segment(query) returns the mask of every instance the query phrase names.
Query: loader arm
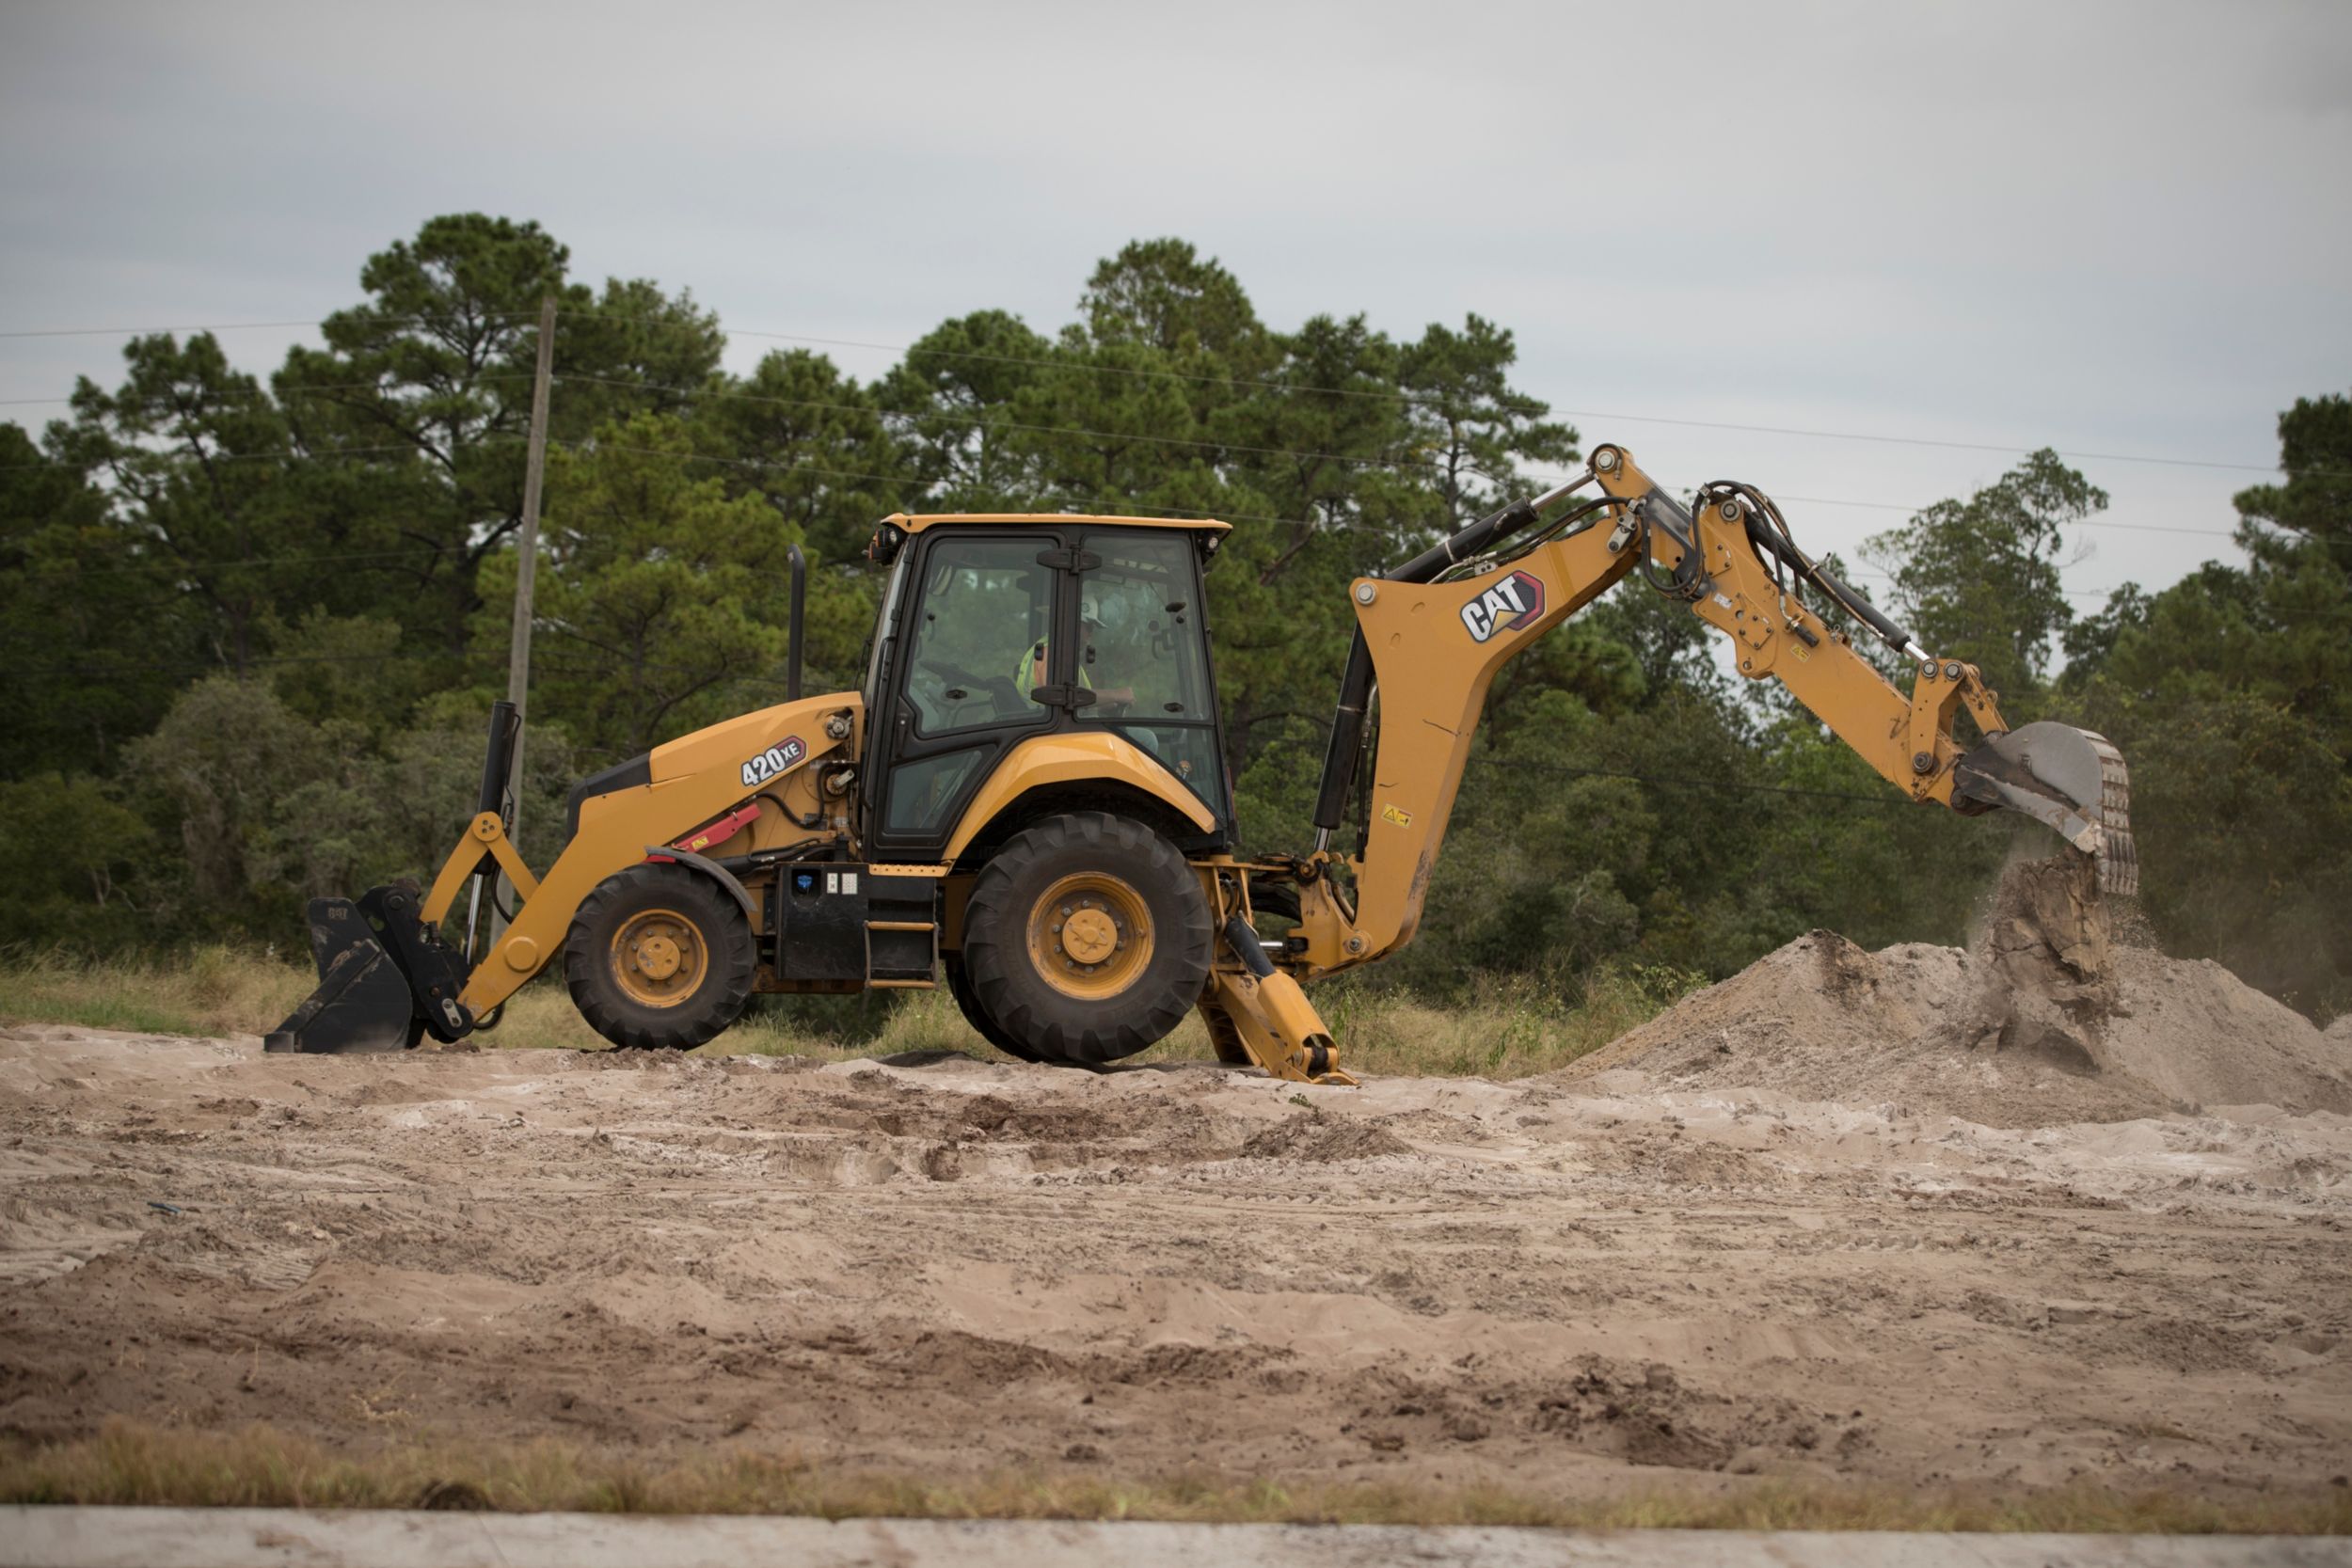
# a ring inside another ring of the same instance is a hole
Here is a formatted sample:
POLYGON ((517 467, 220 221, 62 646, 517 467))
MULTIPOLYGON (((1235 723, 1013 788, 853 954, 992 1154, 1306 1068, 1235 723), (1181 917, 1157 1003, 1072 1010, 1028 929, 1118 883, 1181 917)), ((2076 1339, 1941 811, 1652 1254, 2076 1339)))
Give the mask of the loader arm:
POLYGON ((1601 446, 1580 483, 1496 514, 1387 578, 1360 578, 1350 586, 1359 628, 1325 771, 1315 854, 1296 863, 1301 920, 1286 967, 1301 979, 1370 961, 1412 939, 1491 683, 1501 667, 1638 567, 1662 591, 1729 638, 1742 676, 1775 679, 1889 783, 1915 800, 1972 814, 2004 806, 2036 816, 2100 863, 2106 887, 2134 891, 2123 764, 2103 738, 2059 724, 2033 724, 2012 734, 1974 665, 1931 657, 1891 621, 1796 549, 1770 499, 1745 486, 1709 486, 1695 515, 1653 483, 1621 447, 1601 446), (1907 696, 1853 646, 1852 632, 1830 625, 1798 597, 1804 589, 1912 661, 1913 688, 1907 696), (1358 856, 1336 863, 1330 846, 1343 800, 1359 782, 1364 791, 1363 839, 1358 856), (1589 482, 1600 495, 1570 514, 1577 526, 1541 525, 1541 512, 1589 482), (1371 690, 1377 689, 1379 723, 1368 766, 1357 758, 1371 690), (1964 708, 1984 741, 1967 751, 1953 736, 1954 719, 1964 708), (1504 538, 1533 530, 1536 544, 1497 560, 1504 538), (1342 863, 1353 875, 1353 905, 1329 873, 1342 863))

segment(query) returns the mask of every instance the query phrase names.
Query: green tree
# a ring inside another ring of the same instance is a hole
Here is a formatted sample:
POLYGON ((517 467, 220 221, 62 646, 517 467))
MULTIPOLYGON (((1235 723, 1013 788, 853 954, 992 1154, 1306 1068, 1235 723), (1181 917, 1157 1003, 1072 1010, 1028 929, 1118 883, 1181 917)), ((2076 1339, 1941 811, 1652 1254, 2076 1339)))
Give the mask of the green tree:
POLYGON ((332 816, 297 816, 287 807, 296 794, 326 782, 364 754, 365 734, 347 722, 310 723, 285 705, 267 682, 219 674, 203 677, 182 693, 157 729, 132 748, 131 766, 165 832, 178 841, 180 854, 155 881, 158 895, 195 930, 295 929, 303 897, 352 891, 346 824, 332 816))
POLYGON ((1273 345, 1241 283, 1215 259, 1202 260, 1192 244, 1173 237, 1130 243, 1115 257, 1098 262, 1079 301, 1087 338, 1097 345, 1132 344, 1169 356, 1199 353, 1217 357, 1228 373, 1247 374, 1273 358, 1273 345))
POLYGON ((7 718, 0 725, 0 774, 105 772, 116 764, 121 745, 152 728, 193 665, 210 662, 203 628, 168 558, 151 549, 115 515, 106 497, 75 464, 50 460, 20 426, 0 423, 0 666, 7 718))
POLYGON ((398 604, 419 631, 452 653, 463 652, 469 617, 479 603, 475 572, 518 529, 541 300, 552 293, 560 303, 550 438, 572 441, 628 409, 675 405, 706 386, 717 369, 723 341, 715 320, 684 294, 667 299, 649 282, 609 282, 603 294, 565 279, 569 250, 534 224, 465 214, 431 219, 416 236, 370 258, 360 273, 368 302, 332 315, 322 325, 325 349, 294 348, 274 380, 303 451, 319 458, 369 465, 372 489, 397 519, 397 538, 409 554, 398 604))
POLYGON ((262 652, 262 629, 274 605, 314 578, 329 578, 319 562, 279 559, 332 539, 305 503, 283 417, 254 378, 232 370, 215 338, 201 333, 183 346, 168 334, 135 339, 124 351, 130 372, 119 391, 107 393, 85 377, 76 384, 71 420, 52 423, 48 444, 57 458, 86 472, 103 475, 114 493, 120 522, 145 552, 168 564, 188 604, 200 610, 207 650, 217 661, 242 672, 262 652))
POLYGON ((2004 710, 2013 721, 2035 703, 2050 661, 2074 616, 2059 576, 2066 553, 2065 530, 2106 509, 2108 497, 2045 448, 1966 500, 1942 500, 1921 512, 1900 529, 1873 537, 1865 546, 1865 557, 1887 569, 1893 579, 1893 609, 1922 645, 1940 655, 1978 663, 1988 685, 2003 695, 2004 710))
POLYGON ((1573 467, 1579 461, 1578 435, 1571 425, 1547 420, 1549 405, 1511 388, 1507 375, 1517 357, 1513 334, 1472 313, 1458 333, 1436 323, 1402 353, 1399 379, 1419 449, 1429 463, 1450 531, 1456 530, 1511 499, 1531 498, 1545 488, 1551 475, 1530 472, 1524 465, 1544 465, 1555 471, 1573 467))
POLYGON ((155 840, 146 822, 102 782, 86 775, 47 772, 0 782, 0 850, 12 869, 8 898, 0 901, 0 946, 102 951, 135 943, 145 932, 146 912, 132 891, 143 868, 151 863, 155 840))
POLYGON ((694 408, 689 427, 703 449, 724 458, 718 471, 732 494, 757 494, 830 561, 858 561, 878 518, 911 502, 915 489, 871 395, 820 355, 796 350, 766 355, 747 379, 726 382, 694 408))
POLYGON ((2278 418, 2281 467, 2289 476, 2284 483, 2250 487, 2234 498, 2241 520, 2237 540, 2261 565, 2292 557, 2297 541, 2321 546, 2338 569, 2352 572, 2352 396, 2334 393, 2300 400, 2278 418))
MULTIPOLYGON (((589 759, 624 757, 741 711, 781 699, 788 610, 787 550, 802 535, 762 494, 729 495, 723 479, 695 471, 692 434, 675 419, 641 414, 625 424, 605 427, 585 450, 551 454, 548 504, 536 592, 532 674, 534 711, 571 732, 589 759)), ((855 591, 820 571, 812 578, 810 642, 821 667, 840 673, 851 662, 850 626, 866 612, 855 591)), ((501 648, 512 613, 515 560, 511 550, 485 562, 476 637, 486 651, 501 648)))
POLYGON ((1009 313, 989 309, 946 322, 918 340, 875 387, 875 399, 906 457, 927 510, 960 512, 1020 511, 1033 506, 1041 488, 1015 411, 1028 388, 1046 373, 1055 345, 1009 313))
POLYGON ((2128 586, 2073 637, 2060 695, 2067 715, 2108 735, 2133 768, 2133 818, 2142 865, 2142 904, 2169 951, 2217 959, 2251 982, 2316 1015, 2352 1008, 2352 582, 2340 544, 2352 533, 2351 494, 2332 472, 2349 403, 2333 396, 2299 402, 2280 420, 2285 484, 2254 486, 2236 497, 2246 567, 2213 562, 2158 594, 2128 586))

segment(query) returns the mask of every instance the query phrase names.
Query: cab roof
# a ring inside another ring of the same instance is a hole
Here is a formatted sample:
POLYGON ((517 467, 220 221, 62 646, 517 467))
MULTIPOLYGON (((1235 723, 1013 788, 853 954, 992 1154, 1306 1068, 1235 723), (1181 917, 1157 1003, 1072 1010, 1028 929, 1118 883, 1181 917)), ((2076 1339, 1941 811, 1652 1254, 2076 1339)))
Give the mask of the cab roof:
POLYGON ((881 521, 913 534, 935 526, 1028 524, 1064 526, 1073 524, 1120 526, 1168 530, 1230 531, 1231 524, 1209 518, 1171 518, 1066 514, 1004 514, 891 515, 881 521))

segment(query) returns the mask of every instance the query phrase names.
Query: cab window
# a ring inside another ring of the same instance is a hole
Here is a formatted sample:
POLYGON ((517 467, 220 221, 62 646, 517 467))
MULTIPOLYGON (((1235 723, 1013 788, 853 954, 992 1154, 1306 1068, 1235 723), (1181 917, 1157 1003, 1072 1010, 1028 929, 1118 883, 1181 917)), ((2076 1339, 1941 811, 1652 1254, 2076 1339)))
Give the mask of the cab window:
POLYGON ((1079 710, 1083 722, 1109 726, 1159 760, 1216 810, 1223 793, 1202 632, 1203 620, 1190 539, 1174 531, 1123 529, 1091 531, 1084 546, 1099 562, 1080 576, 1078 676, 1096 700, 1079 710))
POLYGON ((1048 634, 1055 574, 1036 558, 1051 540, 1031 538, 941 539, 929 551, 914 611, 905 688, 918 736, 929 737, 977 728, 1046 722, 1052 711, 1032 702, 1025 677, 1048 634))

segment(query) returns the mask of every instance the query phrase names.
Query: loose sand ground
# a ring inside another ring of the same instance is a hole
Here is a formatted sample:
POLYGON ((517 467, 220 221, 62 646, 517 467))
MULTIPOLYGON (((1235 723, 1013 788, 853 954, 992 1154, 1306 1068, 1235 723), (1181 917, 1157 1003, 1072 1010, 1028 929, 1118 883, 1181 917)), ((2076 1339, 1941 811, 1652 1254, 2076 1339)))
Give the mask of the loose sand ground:
POLYGON ((2002 1489, 2083 1482, 2224 1495, 2323 1484, 2352 1466, 2352 1121, 2326 1108, 2170 1111, 2050 1124, 2028 1114, 1958 1119, 1949 1096, 1774 1079, 1770 1026, 1706 992, 1676 1026, 1581 1073, 1507 1085, 1432 1078, 1308 1090, 1208 1066, 1091 1074, 954 1058, 898 1066, 495 1051, 348 1058, 264 1057, 255 1040, 195 1040, 31 1025, 0 1030, 0 1431, 39 1438, 87 1435, 112 1416, 218 1428, 258 1420, 339 1445, 560 1435, 654 1455, 730 1445, 934 1477, 1018 1468, 1453 1484, 1478 1480, 1552 1496, 1743 1485, 1745 1476, 2002 1489))

